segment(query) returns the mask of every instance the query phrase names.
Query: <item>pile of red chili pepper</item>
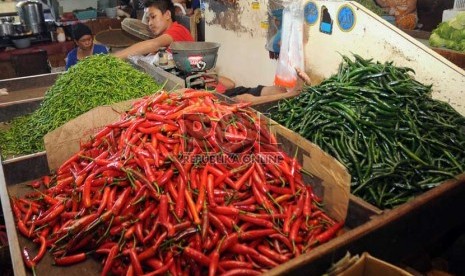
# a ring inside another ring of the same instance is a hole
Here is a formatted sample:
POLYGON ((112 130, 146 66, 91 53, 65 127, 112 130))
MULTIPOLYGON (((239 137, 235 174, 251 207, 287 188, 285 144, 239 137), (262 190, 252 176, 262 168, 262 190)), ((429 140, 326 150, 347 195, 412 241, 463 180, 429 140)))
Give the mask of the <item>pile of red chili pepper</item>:
POLYGON ((7 246, 8 244, 8 240, 7 236, 6 229, 5 225, 1 224, 0 225, 0 247, 7 246))
POLYGON ((188 90, 183 93, 171 93, 161 92, 136 102, 120 121, 106 126, 89 141, 81 145, 81 150, 61 165, 54 174, 30 183, 34 191, 20 198, 11 198, 19 232, 40 245, 37 256, 30 256, 27 248, 23 249, 25 265, 33 269, 48 250, 53 254, 55 265, 69 265, 86 260, 90 254, 102 259, 103 267, 101 275, 155 275, 169 273, 173 275, 257 275, 305 252, 335 236, 343 224, 328 217, 320 207, 321 199, 313 193, 311 186, 304 184, 298 162, 281 151, 264 123, 245 104, 226 104, 207 91, 188 90))

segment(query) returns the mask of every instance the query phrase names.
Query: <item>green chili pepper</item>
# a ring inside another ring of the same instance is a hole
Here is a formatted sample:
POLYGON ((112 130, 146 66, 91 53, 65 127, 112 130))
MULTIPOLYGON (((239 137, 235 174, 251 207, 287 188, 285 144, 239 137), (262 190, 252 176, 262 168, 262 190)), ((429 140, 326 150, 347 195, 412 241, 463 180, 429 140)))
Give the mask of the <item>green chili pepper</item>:
POLYGON ((305 87, 303 92, 298 97, 279 102, 270 112, 273 119, 282 124, 286 125, 318 145, 347 166, 352 175, 352 192, 380 208, 389 208, 407 201, 416 195, 438 185, 442 182, 465 171, 465 118, 453 109, 449 104, 431 99, 431 85, 425 85, 415 80, 411 74, 415 73, 411 68, 394 66, 392 62, 380 63, 354 55, 355 61, 344 55, 338 72, 317 86, 305 87))

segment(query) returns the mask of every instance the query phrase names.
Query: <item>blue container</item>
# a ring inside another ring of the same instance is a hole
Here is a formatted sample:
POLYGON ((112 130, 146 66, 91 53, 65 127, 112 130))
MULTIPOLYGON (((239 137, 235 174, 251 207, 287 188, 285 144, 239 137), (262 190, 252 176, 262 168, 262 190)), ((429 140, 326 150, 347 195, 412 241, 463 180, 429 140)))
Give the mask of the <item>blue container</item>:
POLYGON ((394 16, 388 15, 383 15, 385 16, 380 16, 384 19, 390 23, 395 26, 396 25, 395 18, 394 16))
POLYGON ((77 19, 81 20, 96 19, 97 17, 97 10, 95 9, 88 9, 86 10, 78 10, 74 11, 74 15, 75 15, 77 19))

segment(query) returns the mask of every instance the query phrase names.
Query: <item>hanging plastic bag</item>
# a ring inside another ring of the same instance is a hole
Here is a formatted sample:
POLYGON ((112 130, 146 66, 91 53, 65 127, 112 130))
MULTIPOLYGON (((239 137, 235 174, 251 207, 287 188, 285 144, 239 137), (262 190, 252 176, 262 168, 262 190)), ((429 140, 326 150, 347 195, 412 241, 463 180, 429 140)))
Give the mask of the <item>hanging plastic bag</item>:
POLYGON ((281 43, 279 55, 279 59, 274 81, 275 85, 290 88, 295 87, 298 77, 295 68, 303 68, 304 64, 303 43, 303 24, 304 16, 302 7, 300 1, 292 1, 284 5, 282 26, 281 35, 281 43))
POLYGON ((270 59, 279 59, 279 54, 281 43, 282 26, 283 12, 283 8, 282 1, 274 0, 268 0, 268 19, 269 26, 267 32, 267 42, 265 48, 268 50, 270 59))

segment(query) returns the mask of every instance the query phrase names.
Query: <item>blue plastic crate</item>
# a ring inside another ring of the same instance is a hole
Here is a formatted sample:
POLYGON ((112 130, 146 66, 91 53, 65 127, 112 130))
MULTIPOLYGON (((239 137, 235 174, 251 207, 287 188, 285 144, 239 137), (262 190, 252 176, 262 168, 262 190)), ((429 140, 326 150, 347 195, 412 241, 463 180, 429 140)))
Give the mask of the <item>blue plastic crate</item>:
POLYGON ((74 11, 74 15, 75 15, 77 19, 81 20, 96 19, 97 17, 97 10, 93 9, 88 9, 86 10, 78 10, 74 11))
POLYGON ((393 25, 396 25, 395 18, 394 16, 388 15, 383 15, 385 16, 380 16, 384 19, 393 25))

